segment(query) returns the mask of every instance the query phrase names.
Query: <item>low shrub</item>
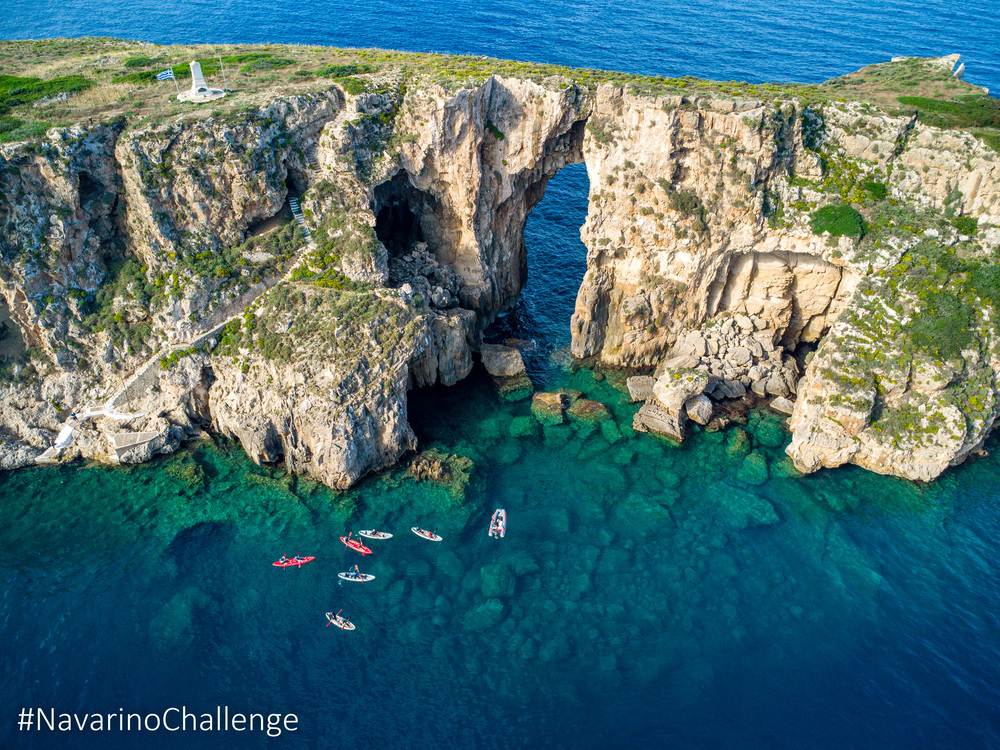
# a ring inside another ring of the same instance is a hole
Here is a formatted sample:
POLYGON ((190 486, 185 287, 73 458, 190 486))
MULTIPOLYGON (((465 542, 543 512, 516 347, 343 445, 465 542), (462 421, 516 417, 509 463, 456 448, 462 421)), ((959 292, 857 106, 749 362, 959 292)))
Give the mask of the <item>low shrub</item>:
POLYGON ((952 224, 960 233, 971 237, 976 235, 978 231, 978 219, 970 216, 957 216, 950 220, 952 224))
POLYGON ((810 226, 813 232, 819 236, 828 231, 833 237, 844 236, 860 238, 864 235, 865 227, 862 215, 855 209, 848 205, 827 205, 812 213, 810 221, 810 226))

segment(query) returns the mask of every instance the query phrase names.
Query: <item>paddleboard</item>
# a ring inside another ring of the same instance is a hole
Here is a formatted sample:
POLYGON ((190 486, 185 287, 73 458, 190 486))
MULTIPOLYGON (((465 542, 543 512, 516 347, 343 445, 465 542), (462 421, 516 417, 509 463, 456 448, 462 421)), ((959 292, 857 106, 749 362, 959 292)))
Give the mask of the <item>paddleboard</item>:
POLYGON ((393 534, 386 532, 382 532, 374 530, 362 530, 358 532, 360 536, 372 539, 392 539, 393 534))
POLYGON ((375 579, 375 576, 371 574, 363 574, 357 575, 350 572, 342 572, 337 575, 340 578, 347 581, 358 582, 367 582, 375 579))
POLYGON ((340 537, 340 539, 348 548, 358 552, 363 555, 372 554, 372 550, 359 541, 345 537, 340 537))
POLYGON ((415 534, 423 538, 431 541, 440 542, 443 538, 435 533, 416 527, 411 527, 411 531, 415 534))
POLYGON ((316 558, 313 556, 308 556, 295 560, 293 557, 283 562, 279 560, 272 563, 273 566, 282 568, 294 566, 299 567, 303 564, 313 561, 316 558))
POLYGON ((345 618, 342 617, 331 612, 325 614, 327 619, 328 619, 329 623, 343 630, 356 630, 355 625, 345 618))
POLYGON ((488 532, 489 537, 503 538, 505 535, 507 522, 507 518, 505 509, 497 509, 492 516, 488 532))

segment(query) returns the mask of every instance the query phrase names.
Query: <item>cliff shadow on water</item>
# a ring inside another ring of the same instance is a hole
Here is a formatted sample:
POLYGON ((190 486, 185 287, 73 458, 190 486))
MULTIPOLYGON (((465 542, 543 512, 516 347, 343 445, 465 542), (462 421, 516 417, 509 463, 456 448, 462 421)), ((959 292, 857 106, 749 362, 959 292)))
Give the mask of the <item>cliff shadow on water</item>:
POLYGON ((583 163, 566 166, 550 179, 544 189, 544 197, 528 216, 524 233, 527 258, 527 282, 518 300, 510 311, 500 315, 485 333, 484 340, 489 343, 509 343, 521 350, 528 374, 540 387, 551 374, 553 352, 570 345, 570 319, 573 313, 577 294, 586 271, 587 250, 580 237, 580 229, 587 216, 589 185, 586 167, 583 163))

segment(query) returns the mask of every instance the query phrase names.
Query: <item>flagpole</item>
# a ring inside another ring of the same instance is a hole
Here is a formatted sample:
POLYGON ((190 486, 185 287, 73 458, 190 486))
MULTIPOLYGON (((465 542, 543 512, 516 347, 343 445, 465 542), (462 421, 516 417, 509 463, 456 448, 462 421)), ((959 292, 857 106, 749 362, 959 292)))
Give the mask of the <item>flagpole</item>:
POLYGON ((178 96, 180 95, 179 85, 176 78, 173 74, 172 67, 171 69, 171 79, 174 80, 175 86, 178 96))
POLYGON ((217 53, 218 58, 220 63, 220 67, 223 75, 224 81, 224 89, 228 91, 228 85, 221 56, 221 54, 217 53))

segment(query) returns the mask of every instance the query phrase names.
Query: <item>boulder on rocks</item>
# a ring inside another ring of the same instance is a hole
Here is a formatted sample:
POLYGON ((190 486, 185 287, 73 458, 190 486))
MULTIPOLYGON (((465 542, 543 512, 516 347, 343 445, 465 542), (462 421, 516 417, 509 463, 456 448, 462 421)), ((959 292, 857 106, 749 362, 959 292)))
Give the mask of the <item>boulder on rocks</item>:
POLYGON ((785 396, 789 394, 789 388, 783 376, 779 373, 775 373, 766 379, 765 389, 768 395, 781 396, 785 396))
POLYGON ((562 394, 546 392, 533 394, 531 408, 531 413, 544 425, 558 425, 564 423, 564 398, 562 394))
POLYGON ((789 399, 783 396, 778 396, 771 401, 769 405, 772 410, 782 414, 791 415, 794 410, 795 403, 789 399))
POLYGON ((679 355, 677 356, 672 356, 662 362, 656 369, 654 376, 659 378, 664 371, 674 369, 688 369, 697 367, 701 362, 700 357, 692 355, 679 355))
POLYGON ((738 380, 722 379, 716 389, 722 393, 725 398, 743 398, 746 394, 746 387, 738 380))
POLYGON ((512 347, 490 344, 484 344, 481 348, 481 356, 483 364, 489 374, 495 377, 511 378, 524 375, 526 370, 520 351, 512 347))
POLYGON ((593 423, 607 420, 611 418, 610 412, 604 404, 600 402, 581 398, 574 400, 567 410, 567 416, 572 420, 585 423, 593 423))
POLYGON ((751 365, 752 361, 752 355, 750 350, 742 346, 732 348, 728 353, 727 360, 731 363, 739 367, 746 367, 751 365))
POLYGON ((691 397, 702 393, 708 384, 710 375, 703 371, 681 369, 683 370, 666 369, 654 384, 654 396, 661 406, 670 413, 677 415, 681 414, 685 402, 691 397))
POLYGON ((626 382, 630 397, 632 402, 638 402, 647 401, 654 397, 653 388, 657 380, 650 376, 633 376, 628 378, 626 382))
POLYGON ((713 406, 711 400, 702 393, 687 400, 684 406, 688 418, 700 425, 706 425, 711 421, 713 414, 713 406))
POLYGON ((649 432, 668 437, 675 440, 682 441, 684 437, 683 426, 680 417, 669 412, 663 408, 655 400, 646 403, 642 406, 633 419, 633 429, 638 432, 649 432))

